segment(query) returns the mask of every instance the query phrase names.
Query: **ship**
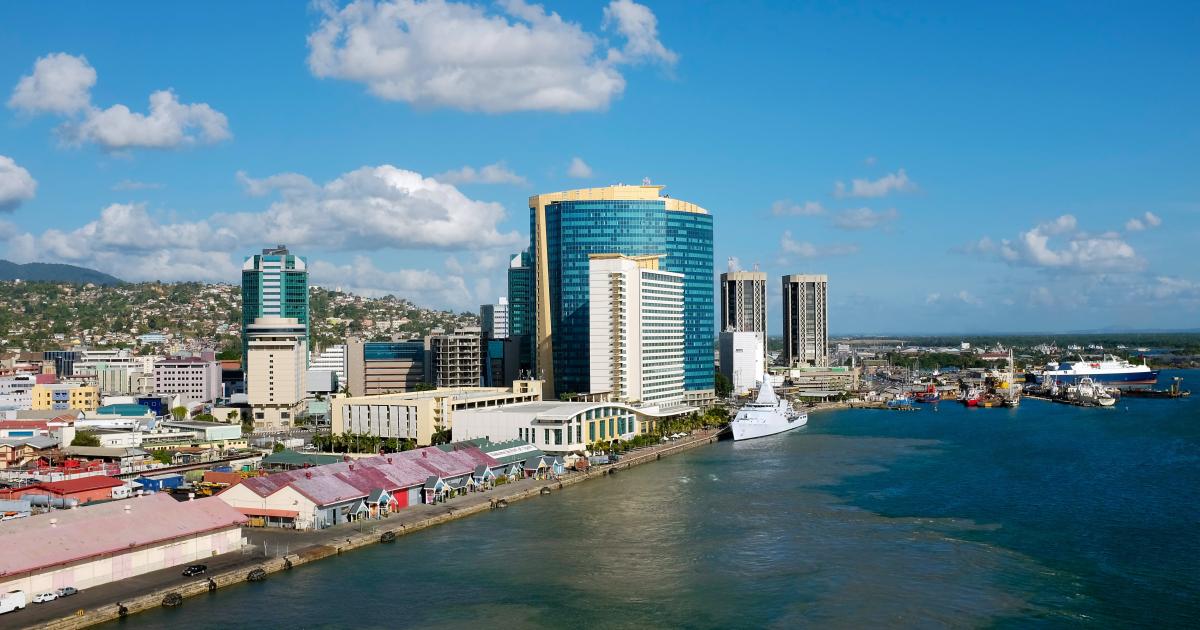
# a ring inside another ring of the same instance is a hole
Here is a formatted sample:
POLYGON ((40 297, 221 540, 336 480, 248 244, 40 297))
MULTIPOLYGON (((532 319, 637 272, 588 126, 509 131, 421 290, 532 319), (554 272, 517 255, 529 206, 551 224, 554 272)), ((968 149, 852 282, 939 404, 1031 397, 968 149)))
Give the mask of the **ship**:
POLYGON ((1064 385, 1074 384, 1084 377, 1090 378, 1094 383, 1107 386, 1122 387, 1153 385, 1157 383, 1159 371, 1150 369, 1146 364, 1138 365, 1111 355, 1107 355, 1100 359, 1085 359, 1081 356, 1075 361, 1054 362, 1048 363, 1038 379, 1038 383, 1044 383, 1046 379, 1064 385))
POLYGON ((734 441, 764 437, 780 433, 804 426, 807 421, 807 413, 794 411, 789 402, 775 394, 769 375, 765 375, 756 400, 743 406, 730 424, 734 441))

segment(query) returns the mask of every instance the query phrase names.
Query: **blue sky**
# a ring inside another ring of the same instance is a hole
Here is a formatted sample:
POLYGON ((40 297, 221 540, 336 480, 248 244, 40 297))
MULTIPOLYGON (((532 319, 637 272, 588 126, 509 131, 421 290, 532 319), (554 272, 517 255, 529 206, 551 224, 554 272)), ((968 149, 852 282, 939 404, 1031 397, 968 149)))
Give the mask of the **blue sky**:
POLYGON ((787 273, 829 273, 833 332, 958 332, 1197 327, 1200 317, 1200 122, 1200 4, 997 3, 711 3, 620 0, 539 5, 512 3, 214 3, 190 12, 164 3, 4 4, 0 16, 0 258, 78 263, 131 279, 236 281, 241 257, 277 240, 310 258, 315 282, 368 293, 393 292, 424 304, 469 310, 504 293, 504 261, 528 239, 527 196, 536 193, 649 178, 715 214, 717 270, 730 258, 770 273, 772 331, 778 331, 778 276, 787 273))

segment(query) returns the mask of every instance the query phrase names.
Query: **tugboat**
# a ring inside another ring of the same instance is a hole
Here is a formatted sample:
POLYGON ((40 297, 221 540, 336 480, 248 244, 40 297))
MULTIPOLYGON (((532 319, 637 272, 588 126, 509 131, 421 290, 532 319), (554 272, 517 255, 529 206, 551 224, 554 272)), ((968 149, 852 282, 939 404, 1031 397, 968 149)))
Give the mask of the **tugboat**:
POLYGON ((929 384, 924 391, 915 393, 914 396, 916 401, 920 403, 931 403, 939 401, 941 397, 934 384, 929 384))

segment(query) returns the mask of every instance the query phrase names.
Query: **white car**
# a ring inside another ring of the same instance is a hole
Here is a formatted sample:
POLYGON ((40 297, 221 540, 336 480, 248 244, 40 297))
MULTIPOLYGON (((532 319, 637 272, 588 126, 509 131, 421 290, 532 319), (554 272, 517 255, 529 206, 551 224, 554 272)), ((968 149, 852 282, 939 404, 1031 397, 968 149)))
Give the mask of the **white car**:
POLYGON ((35 595, 33 599, 33 603, 43 603, 53 601, 57 599, 58 595, 53 592, 43 592, 35 595))

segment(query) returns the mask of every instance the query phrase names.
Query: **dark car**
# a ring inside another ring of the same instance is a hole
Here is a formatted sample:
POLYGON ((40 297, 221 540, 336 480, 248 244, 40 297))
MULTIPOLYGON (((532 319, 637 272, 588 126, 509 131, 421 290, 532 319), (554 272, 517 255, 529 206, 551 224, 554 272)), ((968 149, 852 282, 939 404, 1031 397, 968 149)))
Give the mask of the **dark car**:
POLYGON ((77 594, 79 591, 74 587, 67 587, 59 588, 56 593, 57 593, 58 597, 65 597, 77 594))
POLYGON ((193 565, 189 565, 183 572, 183 575, 189 577, 198 575, 205 574, 207 570, 207 566, 202 564, 197 564, 193 565))

